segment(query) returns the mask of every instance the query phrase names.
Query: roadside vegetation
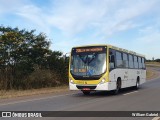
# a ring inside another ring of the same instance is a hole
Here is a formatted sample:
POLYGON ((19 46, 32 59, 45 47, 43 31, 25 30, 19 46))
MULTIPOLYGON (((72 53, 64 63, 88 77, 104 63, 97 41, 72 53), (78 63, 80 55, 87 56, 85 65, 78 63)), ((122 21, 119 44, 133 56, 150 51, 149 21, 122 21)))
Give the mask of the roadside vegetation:
POLYGON ((150 67, 160 67, 160 59, 155 59, 157 60, 146 60, 147 74, 146 73, 148 81, 150 79, 152 79, 158 76, 156 75, 158 74, 157 71, 150 69, 150 67))
POLYGON ((155 71, 151 70, 152 69, 147 69, 146 76, 147 80, 155 78, 156 74, 155 71))
MULTIPOLYGON (((59 51, 53 51, 49 48, 51 43, 49 38, 43 33, 36 34, 34 30, 29 31, 25 29, 20 30, 19 28, 15 28, 0 26, 0 98, 7 98, 21 96, 50 93, 56 93, 62 91, 67 91, 68 89, 68 59, 67 57, 64 61, 63 54, 63 53, 59 51)), ((156 59, 155 61, 149 60, 147 60, 147 66, 150 65, 156 65, 160 66, 160 59, 156 59)), ((147 69, 147 78, 150 79, 154 77, 155 75, 154 71, 147 69)))
POLYGON ((146 64, 151 64, 156 65, 160 65, 160 62, 146 62, 146 64))
POLYGON ((63 93, 69 91, 68 86, 66 85, 61 85, 63 86, 54 87, 42 88, 36 89, 20 90, 6 90, 8 91, 4 90, 0 90, 0 99, 9 98, 21 97, 24 96, 22 97, 26 96, 39 95, 52 94, 56 94, 63 93))
POLYGON ((59 51, 53 51, 49 48, 51 43, 50 41, 44 33, 35 34, 36 31, 34 30, 29 31, 24 29, 21 30, 17 28, 15 28, 0 26, 0 90, 23 90, 34 89, 51 87, 60 86, 67 84, 68 80, 67 75, 68 66, 68 62, 65 62, 64 58, 63 57, 63 53, 59 51))
POLYGON ((156 67, 160 67, 160 62, 146 62, 146 65, 152 67, 150 66, 156 67))

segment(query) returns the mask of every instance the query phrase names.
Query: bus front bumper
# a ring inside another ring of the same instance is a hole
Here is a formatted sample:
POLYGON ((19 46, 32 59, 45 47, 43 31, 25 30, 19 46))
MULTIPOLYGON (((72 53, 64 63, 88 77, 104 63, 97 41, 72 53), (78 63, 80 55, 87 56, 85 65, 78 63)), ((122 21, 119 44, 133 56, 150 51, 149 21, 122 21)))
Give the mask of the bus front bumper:
POLYGON ((77 84, 69 83, 69 89, 72 90, 82 90, 88 88, 89 88, 89 89, 94 91, 95 89, 95 91, 98 90, 96 91, 100 90, 104 91, 102 90, 107 91, 114 90, 116 87, 116 82, 106 82, 102 84, 91 85, 87 85, 77 84))

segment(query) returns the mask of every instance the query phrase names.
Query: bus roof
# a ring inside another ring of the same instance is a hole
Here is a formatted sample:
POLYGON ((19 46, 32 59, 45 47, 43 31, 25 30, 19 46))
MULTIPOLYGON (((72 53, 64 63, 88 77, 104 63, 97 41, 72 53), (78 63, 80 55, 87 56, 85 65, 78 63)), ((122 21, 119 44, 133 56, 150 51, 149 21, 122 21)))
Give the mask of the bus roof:
POLYGON ((84 47, 95 46, 106 46, 113 49, 124 52, 138 56, 142 57, 146 57, 144 55, 137 53, 136 52, 125 49, 121 48, 108 44, 94 44, 90 45, 86 45, 73 47, 74 48, 84 47))

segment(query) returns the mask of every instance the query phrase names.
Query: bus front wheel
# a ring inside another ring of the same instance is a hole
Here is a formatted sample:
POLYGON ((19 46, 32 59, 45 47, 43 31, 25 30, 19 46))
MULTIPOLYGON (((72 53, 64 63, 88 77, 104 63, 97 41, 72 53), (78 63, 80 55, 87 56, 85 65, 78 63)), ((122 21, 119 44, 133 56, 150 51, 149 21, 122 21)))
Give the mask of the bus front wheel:
POLYGON ((82 91, 84 95, 89 95, 90 93, 90 91, 82 91))
POLYGON ((118 79, 116 84, 116 88, 117 89, 113 90, 113 94, 116 95, 118 94, 121 88, 121 81, 122 80, 118 79))

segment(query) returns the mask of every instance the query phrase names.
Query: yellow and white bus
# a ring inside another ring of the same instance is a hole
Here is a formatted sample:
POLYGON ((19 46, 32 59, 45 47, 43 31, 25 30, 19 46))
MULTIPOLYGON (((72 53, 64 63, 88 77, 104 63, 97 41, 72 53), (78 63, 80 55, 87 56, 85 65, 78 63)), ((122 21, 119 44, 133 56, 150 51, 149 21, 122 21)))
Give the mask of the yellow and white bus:
POLYGON ((138 89, 140 84, 144 83, 146 80, 145 56, 139 54, 125 49, 120 48, 110 45, 88 45, 90 46, 85 46, 73 47, 71 51, 69 66, 69 86, 70 90, 80 90, 86 95, 90 93, 92 91, 111 91, 111 90, 116 94, 118 93, 121 88, 131 87, 133 86, 138 89))

